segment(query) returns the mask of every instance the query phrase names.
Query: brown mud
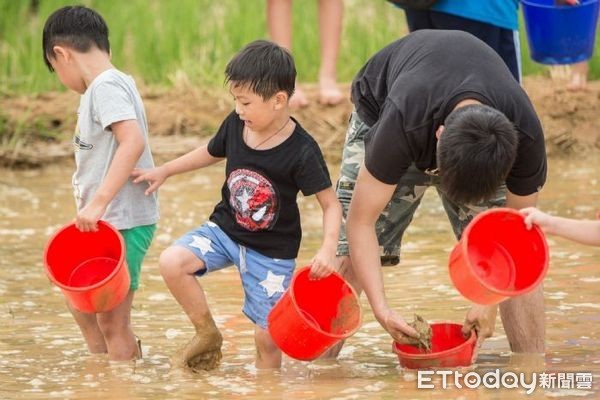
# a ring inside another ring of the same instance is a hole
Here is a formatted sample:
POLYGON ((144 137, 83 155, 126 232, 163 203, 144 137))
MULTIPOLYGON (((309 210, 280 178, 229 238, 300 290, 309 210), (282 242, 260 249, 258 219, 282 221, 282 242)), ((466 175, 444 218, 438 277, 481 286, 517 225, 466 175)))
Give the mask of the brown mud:
POLYGON ((222 354, 221 350, 223 339, 221 334, 213 321, 206 321, 196 326, 196 334, 172 359, 173 366, 188 369, 194 372, 206 371, 214 369, 219 365, 222 358, 222 354))
MULTIPOLYGON (((35 167, 58 161, 72 158, 71 136, 74 129, 79 96, 71 92, 53 92, 30 96, 0 96, 0 165, 16 167, 35 167)), ((168 89, 147 88, 142 90, 151 137, 151 145, 157 161, 161 162, 182 154, 207 141, 216 130, 225 116, 233 110, 233 101, 225 89, 203 89, 184 85, 168 89)), ((564 82, 546 77, 525 77, 524 86, 536 109, 544 128, 549 156, 580 156, 600 150, 600 130, 598 126, 600 103, 600 81, 589 82, 587 91, 573 92, 566 90, 564 82)), ((338 106, 322 106, 317 101, 317 91, 315 85, 302 85, 311 102, 308 107, 293 111, 293 115, 319 142, 329 162, 337 163, 340 159, 347 123, 352 107, 348 97, 338 106)), ((344 89, 345 93, 350 93, 348 84, 344 89)))
POLYGON ((414 313, 414 318, 413 322, 409 323, 408 325, 415 329, 419 335, 418 339, 415 339, 414 345, 427 352, 431 352, 432 338, 433 335, 431 327, 428 322, 419 315, 414 313))

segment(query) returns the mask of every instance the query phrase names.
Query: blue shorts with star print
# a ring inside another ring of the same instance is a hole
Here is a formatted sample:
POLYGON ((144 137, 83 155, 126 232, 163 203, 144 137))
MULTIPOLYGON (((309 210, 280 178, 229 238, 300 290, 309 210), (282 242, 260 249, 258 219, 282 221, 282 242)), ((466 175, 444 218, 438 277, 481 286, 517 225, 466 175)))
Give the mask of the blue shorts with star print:
POLYGON ((232 265, 236 266, 240 274, 245 296, 245 300, 242 310, 247 317, 263 329, 267 329, 267 317, 272 308, 285 291, 289 287, 295 266, 295 259, 276 259, 265 256, 252 249, 241 245, 232 240, 219 226, 212 222, 208 222, 187 233, 177 240, 174 244, 188 249, 204 262, 206 269, 198 270, 197 275, 201 276, 208 272, 216 271, 232 265))

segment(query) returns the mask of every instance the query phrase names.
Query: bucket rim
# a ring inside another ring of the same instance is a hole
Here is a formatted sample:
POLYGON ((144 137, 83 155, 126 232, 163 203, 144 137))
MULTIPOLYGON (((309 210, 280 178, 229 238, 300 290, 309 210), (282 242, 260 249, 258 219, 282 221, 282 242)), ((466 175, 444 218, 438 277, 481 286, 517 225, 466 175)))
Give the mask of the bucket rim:
MULTIPOLYGON (((325 279, 333 275, 336 278, 342 281, 345 286, 349 288, 353 296, 356 298, 358 307, 358 323, 353 329, 343 334, 337 334, 325 331, 318 325, 310 321, 300 311, 298 314, 302 320, 310 325, 313 329, 326 336, 338 339, 344 339, 350 337, 359 330, 362 324, 362 308, 360 305, 360 299, 355 290, 338 272, 334 271, 329 275, 321 279, 325 279)), ((302 267, 294 274, 290 283, 289 290, 290 299, 297 310, 301 310, 301 309, 296 301, 295 291, 293 290, 294 284, 300 275, 310 272, 310 265, 307 265, 302 267)))
MULTIPOLYGON (((392 351, 399 356, 407 359, 416 360, 430 360, 445 357, 456 353, 469 346, 473 346, 477 336, 475 330, 471 330, 470 336, 463 343, 449 349, 433 353, 408 353, 404 352, 397 347, 400 343, 393 341, 392 346, 392 351)), ((462 329, 462 325, 454 322, 442 321, 430 323, 430 325, 448 325, 458 327, 462 329)))
POLYGON ((591 0, 577 4, 572 5, 568 4, 541 4, 537 2, 530 0, 519 0, 524 5, 537 8, 552 9, 575 9, 583 7, 588 5, 592 5, 599 2, 600 0, 591 0))
POLYGON ((473 219, 467 226, 463 232, 458 244, 461 248, 461 251, 467 259, 466 263, 470 271, 481 285, 491 292, 500 295, 508 297, 515 297, 527 293, 542 282, 547 272, 549 264, 549 250, 545 236, 542 231, 537 225, 533 224, 531 230, 535 231, 541 239, 545 256, 545 261, 540 274, 535 281, 527 287, 517 290, 513 290, 499 289, 494 287, 489 284, 478 275, 474 269, 473 265, 470 261, 468 254, 469 234, 475 223, 495 213, 502 212, 516 216, 524 222, 525 218, 518 210, 505 207, 496 207, 484 211, 476 215, 473 219))
POLYGON ((75 222, 69 223, 63 226, 53 234, 47 242, 44 251, 44 262, 46 273, 51 281, 60 288, 72 292, 82 292, 95 289, 103 285, 114 277, 124 265, 125 257, 125 246, 123 237, 115 227, 106 221, 99 220, 98 225, 106 226, 109 230, 116 234, 117 238, 118 238, 121 250, 119 259, 117 261, 118 268, 113 269, 109 275, 102 280, 92 285, 81 287, 75 287, 63 284, 64 283, 58 281, 52 272, 47 260, 48 253, 51 244, 54 240, 57 237, 66 230, 75 227, 75 222))

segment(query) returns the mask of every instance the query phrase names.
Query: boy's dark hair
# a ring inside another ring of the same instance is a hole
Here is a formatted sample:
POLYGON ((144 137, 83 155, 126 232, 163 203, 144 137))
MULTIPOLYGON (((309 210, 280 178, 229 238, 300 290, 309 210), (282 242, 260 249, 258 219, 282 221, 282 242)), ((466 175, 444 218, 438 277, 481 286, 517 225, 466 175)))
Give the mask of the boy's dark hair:
POLYGON ((518 142, 517 130, 504 114, 494 108, 483 105, 468 105, 457 109, 448 115, 445 121, 445 128, 439 139, 437 151, 437 164, 440 171, 441 188, 452 201, 463 203, 474 203, 490 199, 505 180, 516 158, 518 142))
POLYGON ((227 65, 225 71, 226 78, 224 82, 242 86, 248 85, 249 89, 260 96, 265 100, 270 98, 279 91, 285 91, 290 98, 294 93, 296 76, 296 71, 293 57, 286 49, 272 42, 264 40, 257 40, 247 45, 234 56, 227 65))
POLYGON ((79 52, 87 52, 92 46, 96 46, 100 50, 110 53, 110 46, 108 38, 108 28, 102 16, 92 9, 82 6, 67 6, 57 10, 49 16, 44 26, 42 43, 44 60, 50 71, 54 71, 48 58, 54 56, 53 48, 57 45, 65 45, 74 49, 79 52))

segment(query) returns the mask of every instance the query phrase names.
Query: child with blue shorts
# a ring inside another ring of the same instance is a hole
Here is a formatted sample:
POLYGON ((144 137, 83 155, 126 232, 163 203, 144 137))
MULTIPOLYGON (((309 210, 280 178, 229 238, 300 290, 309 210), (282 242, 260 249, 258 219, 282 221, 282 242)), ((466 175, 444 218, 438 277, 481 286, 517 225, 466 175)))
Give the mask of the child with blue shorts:
POLYGON ((300 217, 296 198, 299 190, 306 196, 315 194, 323 212, 323 243, 312 261, 311 274, 316 279, 327 276, 335 269, 337 239, 341 222, 341 206, 336 197, 323 156, 316 142, 290 115, 289 98, 293 95, 296 73, 293 58, 285 49, 271 42, 259 40, 251 43, 237 53, 225 68, 226 80, 235 102, 235 110, 226 117, 215 136, 205 145, 154 169, 134 171, 135 182, 148 181, 147 194, 153 193, 169 176, 205 167, 226 159, 226 178, 221 191, 222 197, 207 222, 184 235, 162 253, 159 261, 160 271, 172 294, 181 305, 196 329, 196 335, 184 348, 177 363, 195 370, 208 370, 216 367, 221 357, 222 337, 211 315, 204 292, 196 277, 233 265, 238 268, 244 291, 243 313, 255 324, 256 368, 278 368, 281 364, 281 352, 270 337, 267 328, 267 315, 290 284, 301 239, 300 217))
POLYGON ((80 6, 68 6, 55 11, 45 23, 43 34, 44 60, 50 71, 54 71, 65 86, 81 95, 76 131, 74 139, 76 168, 72 181, 77 207, 76 227, 82 231, 96 231, 98 219, 105 220, 117 228, 123 236, 126 250, 126 260, 131 280, 130 289, 124 301, 111 311, 100 313, 84 313, 71 308, 71 312, 79 326, 91 353, 108 353, 110 360, 129 360, 141 356, 139 342, 131 331, 130 314, 134 293, 138 288, 142 261, 151 243, 158 218, 158 204, 156 195, 145 196, 143 188, 135 184, 129 177, 134 168, 152 168, 154 164, 148 141, 148 130, 143 103, 133 79, 111 65, 107 25, 96 11, 80 6))

